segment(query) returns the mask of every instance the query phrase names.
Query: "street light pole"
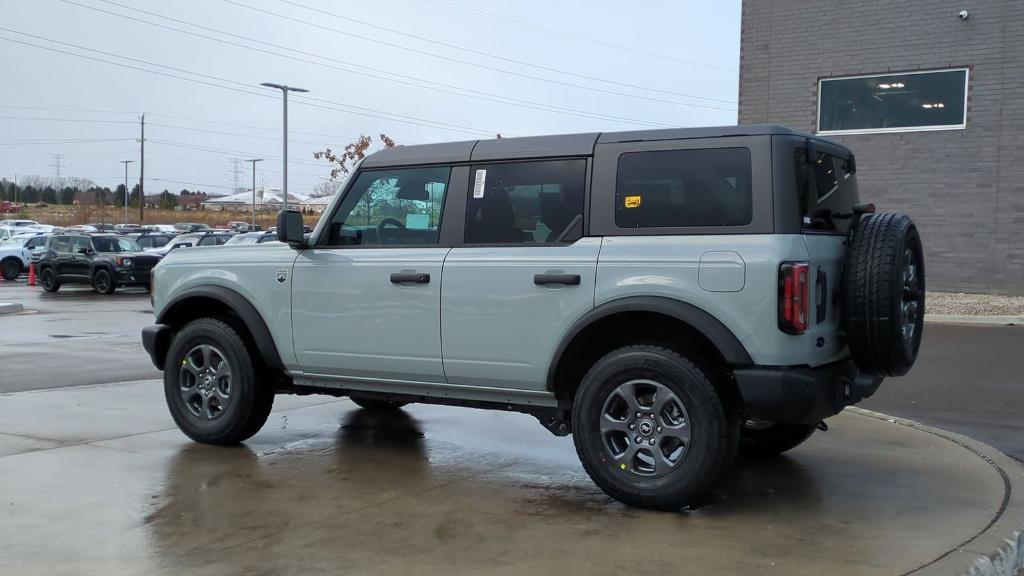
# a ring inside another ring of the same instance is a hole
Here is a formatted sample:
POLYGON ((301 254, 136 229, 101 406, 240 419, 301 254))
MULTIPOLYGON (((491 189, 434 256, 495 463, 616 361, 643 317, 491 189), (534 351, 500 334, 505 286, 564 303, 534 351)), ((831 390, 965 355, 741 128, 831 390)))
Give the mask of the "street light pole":
POLYGON ((128 221, 129 191, 127 187, 128 179, 128 164, 135 162, 131 160, 123 160, 119 162, 124 164, 125 172, 125 177, 124 184, 125 188, 124 197, 124 224, 127 225, 128 221))
POLYGON ((285 85, 270 83, 261 83, 262 86, 281 90, 283 97, 283 182, 283 209, 288 210, 288 110, 287 106, 288 102, 288 91, 302 93, 310 92, 309 90, 285 85))
POLYGON ((256 227, 256 177, 255 173, 256 163, 264 159, 250 159, 245 161, 252 163, 252 198, 253 198, 251 214, 252 222, 251 221, 252 230, 255 231, 256 227))

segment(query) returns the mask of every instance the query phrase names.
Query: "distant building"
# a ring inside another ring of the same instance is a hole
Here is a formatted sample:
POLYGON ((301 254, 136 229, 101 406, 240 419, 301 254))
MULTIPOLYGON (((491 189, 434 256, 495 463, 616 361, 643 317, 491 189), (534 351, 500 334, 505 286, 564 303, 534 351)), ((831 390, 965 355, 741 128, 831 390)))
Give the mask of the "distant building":
POLYGON ((933 0, 744 0, 742 14, 739 123, 778 123, 837 140, 855 151, 862 200, 878 203, 880 210, 906 212, 915 219, 924 238, 929 288, 935 290, 1024 294, 1024 4, 1018 0, 952 3, 933 0))
MULTIPOLYGON (((201 203, 203 209, 216 211, 223 210, 251 211, 254 205, 254 193, 250 190, 245 192, 213 198, 208 198, 201 203)), ((256 189, 255 200, 255 210, 260 211, 277 211, 283 208, 283 195, 281 190, 263 187, 256 189)), ((299 207, 309 196, 289 193, 288 198, 289 207, 299 207)))

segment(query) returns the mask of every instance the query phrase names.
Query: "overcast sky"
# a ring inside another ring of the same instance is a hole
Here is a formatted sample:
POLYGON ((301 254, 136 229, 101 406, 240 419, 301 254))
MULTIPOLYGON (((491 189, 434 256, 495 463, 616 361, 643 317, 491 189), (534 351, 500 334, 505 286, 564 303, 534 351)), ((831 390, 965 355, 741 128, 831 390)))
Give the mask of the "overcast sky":
MULTIPOLYGON (((64 175, 86 177, 112 188, 124 179, 121 159, 131 159, 129 181, 138 181, 138 114, 146 112, 146 192, 201 188, 213 193, 229 193, 233 183, 231 158, 267 158, 257 169, 257 182, 281 186, 281 93, 259 87, 260 82, 283 83, 310 89, 309 97, 290 100, 289 188, 307 194, 330 170, 311 155, 325 146, 340 148, 360 134, 386 133, 402 144, 555 133, 626 130, 655 127, 735 124, 740 16, 739 1, 655 0, 634 3, 587 0, 395 0, 384 2, 345 0, 0 0, 0 177, 13 178, 15 174, 54 176, 52 154, 63 154, 64 175)), ((249 164, 243 166, 242 185, 251 183, 249 164)))

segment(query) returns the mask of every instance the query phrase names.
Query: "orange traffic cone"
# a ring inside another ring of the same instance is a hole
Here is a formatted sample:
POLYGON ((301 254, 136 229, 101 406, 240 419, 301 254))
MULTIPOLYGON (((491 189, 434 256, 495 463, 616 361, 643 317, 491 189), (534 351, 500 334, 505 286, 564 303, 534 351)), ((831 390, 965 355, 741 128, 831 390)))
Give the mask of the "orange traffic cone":
POLYGON ((30 263, 30 266, 28 276, 28 286, 36 286, 36 274, 35 270, 34 263, 30 263))

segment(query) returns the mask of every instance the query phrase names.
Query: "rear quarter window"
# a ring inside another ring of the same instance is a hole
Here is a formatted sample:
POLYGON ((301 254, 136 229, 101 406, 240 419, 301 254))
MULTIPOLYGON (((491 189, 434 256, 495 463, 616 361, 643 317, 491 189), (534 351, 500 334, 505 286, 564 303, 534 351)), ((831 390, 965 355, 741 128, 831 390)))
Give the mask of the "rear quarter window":
POLYGON ((859 202, 855 176, 848 159, 825 153, 817 153, 813 163, 808 165, 805 148, 796 148, 794 156, 797 190, 801 212, 801 229, 808 231, 831 232, 843 233, 847 231, 853 206, 859 202))
POLYGON ((619 228, 744 226, 751 223, 752 215, 751 154, 749 148, 715 148, 711 149, 665 150, 624 153, 619 157, 615 193, 615 222, 619 228))

